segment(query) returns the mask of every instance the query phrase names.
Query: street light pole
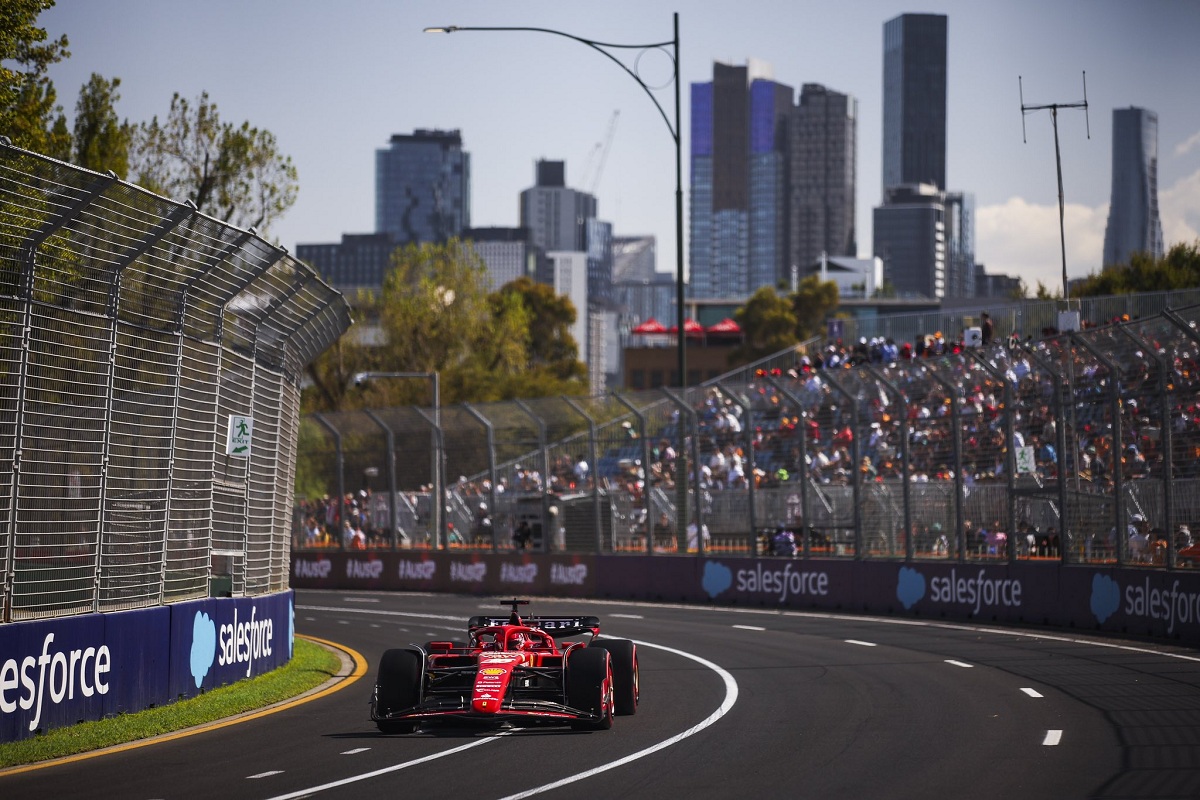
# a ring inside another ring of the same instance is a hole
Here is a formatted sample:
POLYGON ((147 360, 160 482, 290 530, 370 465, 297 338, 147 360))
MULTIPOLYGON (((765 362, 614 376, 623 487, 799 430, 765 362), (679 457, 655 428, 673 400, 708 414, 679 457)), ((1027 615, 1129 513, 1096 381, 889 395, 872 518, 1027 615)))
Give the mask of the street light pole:
POLYGON ((448 34, 463 31, 517 31, 546 33, 571 39, 599 52, 615 63, 635 81, 651 99, 666 124, 675 146, 676 189, 675 194, 676 238, 677 367, 679 375, 679 388, 687 390, 686 359, 684 267, 683 242, 682 142, 680 124, 681 95, 679 49, 679 28, 678 11, 673 14, 674 34, 673 40, 642 44, 631 44, 600 42, 557 30, 539 27, 478 27, 456 26, 426 27, 423 32, 448 34), (673 66, 675 118, 674 124, 651 89, 638 74, 607 49, 662 50, 669 47, 673 66))

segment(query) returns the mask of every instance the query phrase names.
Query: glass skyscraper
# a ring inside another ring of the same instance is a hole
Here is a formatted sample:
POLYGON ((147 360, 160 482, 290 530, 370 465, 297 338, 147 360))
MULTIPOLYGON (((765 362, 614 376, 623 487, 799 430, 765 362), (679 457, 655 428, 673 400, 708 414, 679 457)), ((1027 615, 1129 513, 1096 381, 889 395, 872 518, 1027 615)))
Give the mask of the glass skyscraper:
POLYGON ((690 294, 694 299, 745 298, 764 285, 774 286, 788 271, 788 127, 794 93, 791 87, 754 75, 766 66, 752 63, 744 67, 715 63, 712 82, 691 85, 692 111, 691 127, 690 294))
POLYGON ((390 234, 398 245, 427 242, 441 242, 460 235, 470 224, 470 181, 469 154, 463 151, 460 131, 418 130, 410 135, 392 135, 389 148, 376 150, 375 201, 376 232, 390 234))
POLYGON ((857 102, 852 97, 830 90, 820 84, 804 84, 794 115, 791 139, 790 266, 797 267, 801 276, 824 255, 857 257, 856 227, 856 154, 857 102))
POLYGON ((1157 166, 1158 150, 1156 113, 1145 109, 1131 107, 1113 110, 1112 161, 1112 187, 1109 213, 1104 241, 1103 266, 1127 265, 1133 253, 1142 252, 1156 259, 1163 257, 1164 248, 1157 194, 1157 166))
POLYGON ((883 139, 883 190, 903 184, 932 184, 942 191, 946 190, 947 64, 948 21, 946 15, 924 14, 905 14, 884 23, 883 139))

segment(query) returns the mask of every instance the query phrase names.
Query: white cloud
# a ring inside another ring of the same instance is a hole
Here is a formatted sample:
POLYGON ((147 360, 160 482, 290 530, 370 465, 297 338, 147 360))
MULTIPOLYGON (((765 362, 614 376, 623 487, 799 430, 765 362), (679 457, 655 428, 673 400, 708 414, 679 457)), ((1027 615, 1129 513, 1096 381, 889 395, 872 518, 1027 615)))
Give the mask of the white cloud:
POLYGON ((1174 156, 1183 156, 1200 146, 1200 130, 1188 139, 1177 145, 1174 151, 1174 156))
MULTIPOLYGON (((1022 278, 1031 292, 1040 280, 1052 293, 1062 288, 1062 261, 1057 206, 1032 205, 1017 196, 1003 204, 978 208, 976 216, 976 257, 989 274, 1005 274, 1022 278)), ((1103 244, 1108 212, 1107 204, 1093 208, 1067 203, 1065 211, 1065 235, 1069 278, 1082 277, 1099 271, 1103 257, 1103 244)), ((1180 243, 1194 243, 1200 240, 1200 169, 1158 193, 1165 248, 1180 243)))
POLYGON ((1167 249, 1178 243, 1195 243, 1200 237, 1200 169, 1159 193, 1160 216, 1162 223, 1165 245, 1167 249))
MULTIPOLYGON (((1002 205, 979 207, 976 216, 976 257, 989 274, 1004 274, 1022 278, 1031 292, 1040 282, 1053 292, 1062 290, 1062 239, 1060 235, 1058 205, 1033 205, 1016 196, 1002 205)), ((1080 277, 1099 271, 1102 262, 1104 233, 1108 211, 1107 204, 1095 208, 1067 203, 1065 207, 1063 230, 1065 237, 1068 278, 1080 277)))

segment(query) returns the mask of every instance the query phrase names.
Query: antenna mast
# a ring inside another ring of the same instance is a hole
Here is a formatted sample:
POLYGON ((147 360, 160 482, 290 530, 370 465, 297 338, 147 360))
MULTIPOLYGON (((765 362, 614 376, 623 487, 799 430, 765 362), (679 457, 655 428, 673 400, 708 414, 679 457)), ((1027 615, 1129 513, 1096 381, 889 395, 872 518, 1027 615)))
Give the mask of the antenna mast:
POLYGON ((1054 132, 1058 188, 1058 197, 1060 216, 1060 237, 1062 260, 1062 282, 1064 303, 1068 302, 1069 296, 1065 247, 1065 226, 1064 221, 1065 209, 1060 149, 1057 124, 1058 109, 1080 108, 1084 110, 1087 127, 1087 136, 1090 141, 1090 121, 1087 114, 1088 105, 1086 93, 1086 71, 1083 71, 1083 88, 1084 98, 1082 102, 1035 105, 1025 105, 1023 99, 1023 89, 1021 76, 1018 76, 1022 116, 1023 142, 1027 143, 1025 127, 1025 115, 1040 110, 1050 110, 1054 132))

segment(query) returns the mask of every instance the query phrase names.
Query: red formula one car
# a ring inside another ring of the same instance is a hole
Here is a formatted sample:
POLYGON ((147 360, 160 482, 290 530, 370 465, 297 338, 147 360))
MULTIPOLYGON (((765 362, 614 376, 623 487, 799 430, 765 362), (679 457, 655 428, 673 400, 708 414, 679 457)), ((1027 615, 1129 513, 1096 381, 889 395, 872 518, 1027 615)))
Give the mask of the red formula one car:
POLYGON ((639 701, 639 672, 636 646, 631 640, 600 637, 598 617, 521 617, 517 608, 530 602, 514 599, 500 603, 512 609, 507 617, 475 616, 468 621, 468 642, 440 641, 385 651, 380 661, 371 707, 371 718, 383 733, 412 733, 423 723, 436 721, 568 725, 576 729, 609 729, 614 715, 634 715, 639 701), (585 641, 557 642, 555 637, 589 636, 585 641))

